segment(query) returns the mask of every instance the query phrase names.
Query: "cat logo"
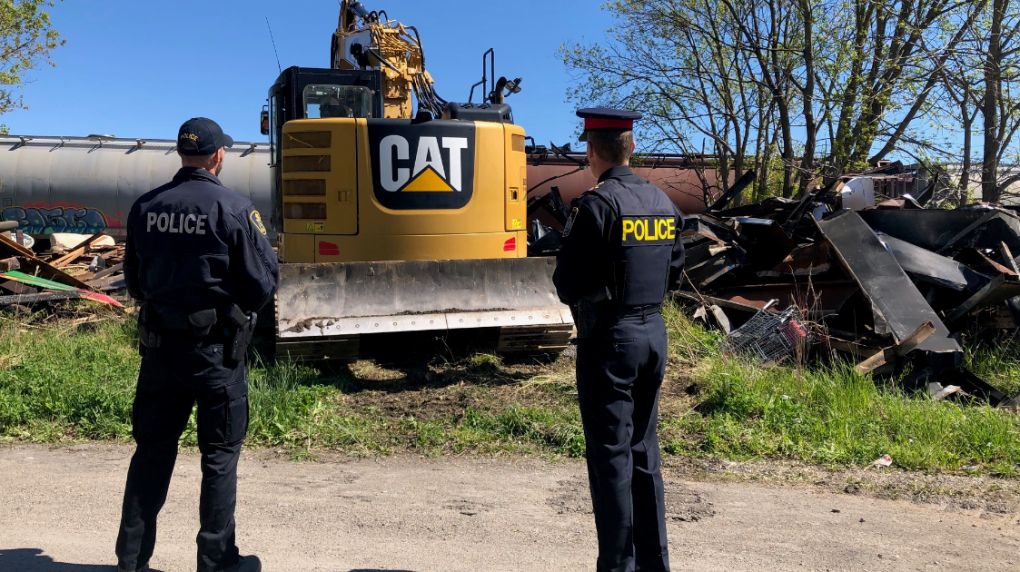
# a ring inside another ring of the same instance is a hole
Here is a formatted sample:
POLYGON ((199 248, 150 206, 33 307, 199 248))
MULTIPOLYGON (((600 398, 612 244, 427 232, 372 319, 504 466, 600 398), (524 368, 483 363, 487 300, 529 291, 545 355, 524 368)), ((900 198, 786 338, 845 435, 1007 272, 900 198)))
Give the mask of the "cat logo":
POLYGON ((382 206, 393 209, 458 209, 467 205, 471 198, 474 179, 474 147, 475 135, 473 125, 454 121, 437 120, 425 123, 415 124, 406 121, 384 120, 369 120, 369 135, 375 196, 382 206))

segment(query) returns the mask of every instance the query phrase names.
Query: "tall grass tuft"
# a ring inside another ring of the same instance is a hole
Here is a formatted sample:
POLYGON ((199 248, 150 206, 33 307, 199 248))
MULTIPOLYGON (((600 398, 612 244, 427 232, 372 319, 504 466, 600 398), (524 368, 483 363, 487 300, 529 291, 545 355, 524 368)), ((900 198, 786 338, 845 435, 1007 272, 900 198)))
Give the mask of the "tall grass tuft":
MULTIPOLYGON (((926 393, 906 394, 894 385, 877 385, 870 377, 857 374, 850 363, 796 368, 763 364, 741 357, 721 357, 710 344, 703 344, 692 377, 700 388, 697 407, 682 418, 662 421, 675 437, 664 446, 669 451, 738 458, 793 458, 833 466, 866 466, 880 456, 888 453, 899 467, 915 470, 976 470, 1000 475, 1020 476, 1020 416, 976 402, 933 401, 926 393)), ((1000 347, 987 354, 985 363, 1009 376, 1017 355, 1000 347)), ((704 339, 705 334, 696 332, 676 337, 695 340, 704 339)), ((690 359, 690 346, 679 350, 678 359, 690 359)), ((704 329, 695 324, 688 324, 689 329, 704 329)))

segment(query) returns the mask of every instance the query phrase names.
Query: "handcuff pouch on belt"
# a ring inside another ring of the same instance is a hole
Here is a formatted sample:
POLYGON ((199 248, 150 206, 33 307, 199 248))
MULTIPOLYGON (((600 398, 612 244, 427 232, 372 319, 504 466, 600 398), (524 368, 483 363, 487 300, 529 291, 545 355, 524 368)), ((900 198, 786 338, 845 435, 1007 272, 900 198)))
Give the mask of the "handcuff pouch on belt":
POLYGON ((158 348, 161 344, 161 339, 155 319, 156 315, 150 303, 146 302, 140 306, 138 322, 139 354, 144 357, 146 353, 146 348, 158 348))
POLYGON ((601 308, 607 307, 607 302, 622 300, 624 293, 621 289, 626 282, 626 275, 627 265, 626 261, 616 261, 605 266, 601 274, 604 286, 598 289, 596 293, 587 296, 578 301, 577 306, 571 306, 572 315, 576 326, 578 339, 593 337, 596 331, 601 308))
POLYGON ((594 295, 583 298, 574 306, 571 307, 572 313, 577 330, 577 338, 581 339, 593 337, 595 333, 599 317, 598 306, 603 303, 612 299, 610 292, 606 288, 602 288, 600 292, 594 295))
POLYGON ((232 305, 224 310, 206 309, 185 314, 173 312, 158 314, 148 302, 142 305, 139 315, 138 329, 139 337, 139 352, 144 357, 146 348, 158 348, 162 341, 161 332, 187 332, 196 337, 208 337, 217 325, 223 326, 227 336, 224 345, 225 358, 236 363, 242 363, 253 337, 254 328, 257 318, 255 313, 247 314, 236 305, 232 305))

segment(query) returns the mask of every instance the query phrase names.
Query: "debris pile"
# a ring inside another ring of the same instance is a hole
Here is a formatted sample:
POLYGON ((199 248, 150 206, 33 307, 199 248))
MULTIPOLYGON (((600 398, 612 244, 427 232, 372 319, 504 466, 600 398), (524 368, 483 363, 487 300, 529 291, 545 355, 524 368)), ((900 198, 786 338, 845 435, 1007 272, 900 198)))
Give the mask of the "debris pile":
MULTIPOLYGON (((757 346, 748 339, 748 326, 769 319, 777 326, 770 328, 753 327, 751 337, 782 337, 811 345, 810 349, 828 348, 857 360, 859 373, 899 374, 910 364, 912 373, 902 381, 909 389, 925 388, 939 398, 954 394, 979 396, 995 405, 1014 405, 1004 394, 962 367, 964 344, 1020 327, 1020 219, 1014 211, 985 205, 954 210, 924 209, 910 195, 858 211, 841 208, 840 196, 829 189, 812 192, 799 201, 778 198, 726 210, 715 204, 702 214, 687 217, 682 237, 687 248, 686 281, 679 295, 695 317, 722 329, 728 336, 730 350, 757 346), (797 314, 813 325, 801 336, 797 314)), ((771 361, 795 353, 791 343, 786 350, 758 356, 771 361)))
POLYGON ((107 235, 98 233, 81 241, 81 235, 69 235, 70 239, 56 235, 51 236, 52 248, 48 256, 38 254, 5 232, 0 232, 0 310, 28 311, 53 307, 68 300, 86 299, 121 308, 121 303, 108 294, 124 288, 123 269, 124 248, 107 235), (68 239, 72 247, 65 247, 68 239))

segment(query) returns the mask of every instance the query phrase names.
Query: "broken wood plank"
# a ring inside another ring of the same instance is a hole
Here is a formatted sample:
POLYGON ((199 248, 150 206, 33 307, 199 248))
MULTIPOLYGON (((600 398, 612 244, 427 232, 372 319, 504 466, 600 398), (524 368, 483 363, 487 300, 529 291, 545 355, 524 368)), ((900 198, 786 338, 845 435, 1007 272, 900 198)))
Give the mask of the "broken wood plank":
POLYGON ((11 239, 4 233, 0 233, 0 252, 5 250, 13 255, 18 256, 17 255, 35 258, 34 252, 30 249, 27 248, 11 239))
POLYGON ((936 332, 936 328, 931 321, 927 321, 918 327, 915 331, 905 338, 899 343, 889 348, 886 348, 858 364, 855 368, 856 372, 861 375, 869 373, 884 365, 897 356, 903 356, 912 351, 936 332))
POLYGON ((76 291, 62 291, 60 292, 46 292, 31 294, 18 295, 0 296, 0 307, 11 305, 28 305, 45 302, 60 301, 80 298, 80 293, 76 291))
POLYGON ((20 269, 20 263, 17 257, 13 257, 9 258, 0 260, 0 272, 4 272, 12 270, 16 270, 20 269))
POLYGON ((100 271, 95 274, 89 281, 99 280, 123 270, 123 263, 120 263, 100 271))
POLYGON ((117 307, 122 307, 122 305, 114 299, 90 289, 77 288, 41 278, 37 276, 30 276, 18 271, 10 271, 12 272, 0 274, 0 278, 3 278, 42 288, 61 291, 79 291, 80 297, 104 303, 117 307))
POLYGON ((1008 267, 1012 269, 1014 273, 1020 275, 1020 269, 1017 262, 1013 257, 1012 253, 1005 241, 1001 242, 1001 250, 1008 267))
POLYGON ((2 280, 0 283, 0 290, 14 294, 30 294, 38 292, 37 289, 22 283, 11 280, 2 280))
POLYGON ((107 276, 103 278, 90 280, 88 284, 94 288, 102 292, 106 292, 116 290, 121 290, 126 288, 126 282, 123 274, 107 276))
POLYGON ((841 339, 830 335, 826 337, 826 341, 830 348, 845 353, 851 354, 857 357, 866 359, 881 353, 881 348, 871 346, 859 343, 860 342, 841 339))
POLYGON ((54 267, 47 262, 39 258, 30 250, 16 243, 0 233, 0 254, 8 254, 21 257, 22 271, 61 283, 70 286, 87 290, 92 290, 92 288, 80 280, 67 274, 59 269, 54 267))
POLYGON ((82 242, 65 255, 49 263, 56 268, 61 268, 66 265, 75 260, 86 253, 91 245, 107 235, 102 231, 93 235, 82 242))

